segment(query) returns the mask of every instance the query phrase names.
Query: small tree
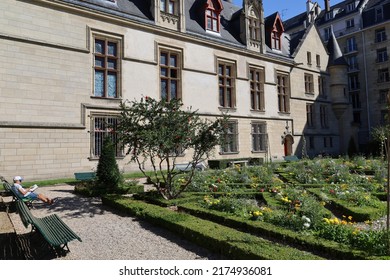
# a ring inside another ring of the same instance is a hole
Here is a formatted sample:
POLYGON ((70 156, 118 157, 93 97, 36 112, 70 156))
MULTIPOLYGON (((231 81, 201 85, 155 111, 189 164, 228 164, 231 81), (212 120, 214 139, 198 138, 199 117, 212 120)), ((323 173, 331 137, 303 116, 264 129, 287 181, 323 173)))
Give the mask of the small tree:
POLYGON ((110 137, 105 137, 103 143, 102 151, 98 162, 96 175, 97 177, 97 188, 105 192, 114 192, 122 182, 122 174, 120 173, 118 165, 115 158, 115 148, 113 143, 110 137))
POLYGON ((185 111, 181 109, 183 103, 179 100, 175 99, 169 102, 163 100, 159 101, 146 97, 138 101, 128 101, 121 104, 121 115, 119 119, 119 124, 117 128, 118 140, 128 147, 127 154, 131 156, 131 160, 136 162, 140 170, 155 187, 160 194, 166 199, 171 199, 176 197, 183 191, 184 191, 191 181, 197 164, 209 156, 216 145, 220 144, 221 137, 224 133, 224 125, 227 117, 218 118, 214 121, 202 120, 196 111, 189 109, 185 111), (174 168, 178 158, 184 151, 192 149, 192 158, 188 166, 189 171, 187 181, 179 187, 174 187, 174 179, 180 173, 174 168), (145 165, 146 161, 149 161, 153 169, 153 174, 146 172, 145 165))

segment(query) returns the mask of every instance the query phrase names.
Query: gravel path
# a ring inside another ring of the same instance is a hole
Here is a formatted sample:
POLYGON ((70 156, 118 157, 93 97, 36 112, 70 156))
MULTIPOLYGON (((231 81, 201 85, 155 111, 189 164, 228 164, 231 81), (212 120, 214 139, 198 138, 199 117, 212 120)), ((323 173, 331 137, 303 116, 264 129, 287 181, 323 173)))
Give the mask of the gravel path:
MULTIPOLYGON (((208 259, 222 259, 221 257, 195 245, 170 232, 134 218, 116 213, 111 209, 103 206, 99 198, 87 198, 73 194, 74 187, 65 184, 46 187, 41 187, 37 191, 52 198, 56 197, 60 198, 51 207, 37 201, 32 211, 35 216, 40 217, 55 213, 73 230, 81 237, 82 243, 76 240, 69 243, 70 252, 60 259, 75 260, 183 260, 208 259)), ((9 213, 18 235, 29 232, 31 228, 25 229, 17 213, 9 213)))

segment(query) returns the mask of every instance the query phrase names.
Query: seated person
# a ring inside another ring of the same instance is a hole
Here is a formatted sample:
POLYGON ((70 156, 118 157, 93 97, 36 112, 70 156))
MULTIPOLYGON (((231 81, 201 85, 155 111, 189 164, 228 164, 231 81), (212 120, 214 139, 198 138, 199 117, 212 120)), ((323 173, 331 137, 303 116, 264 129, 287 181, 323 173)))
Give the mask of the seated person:
POLYGON ((13 186, 12 187, 19 196, 21 198, 28 198, 32 200, 36 200, 38 199, 50 205, 53 204, 54 200, 49 198, 42 194, 38 194, 33 191, 30 190, 32 189, 26 189, 22 187, 21 183, 23 180, 24 179, 20 176, 15 176, 13 180, 14 182, 13 186))

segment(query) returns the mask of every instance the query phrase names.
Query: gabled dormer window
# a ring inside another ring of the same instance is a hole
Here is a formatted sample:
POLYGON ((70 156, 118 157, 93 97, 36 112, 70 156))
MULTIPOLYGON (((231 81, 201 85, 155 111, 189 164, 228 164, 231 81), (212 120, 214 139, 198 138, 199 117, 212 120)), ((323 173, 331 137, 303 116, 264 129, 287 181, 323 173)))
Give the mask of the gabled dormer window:
POLYGON ((209 31, 218 32, 219 34, 220 30, 220 14, 223 8, 222 4, 220 0, 207 0, 205 11, 205 29, 209 31))
POLYGON ((277 50, 280 51, 282 48, 282 35, 284 32, 284 27, 281 19, 278 13, 277 13, 271 17, 273 18, 269 20, 267 30, 268 35, 267 40, 269 43, 269 48, 270 46, 273 50, 277 50))
POLYGON ((375 21, 378 22, 382 21, 383 19, 383 11, 382 7, 377 7, 375 11, 375 21))
POLYGON ((331 10, 329 13, 328 11, 325 15, 325 20, 327 21, 333 19, 333 13, 331 10))
POLYGON ((347 12, 353 12, 351 11, 355 10, 356 7, 355 2, 350 2, 352 3, 347 4, 346 9, 347 12))

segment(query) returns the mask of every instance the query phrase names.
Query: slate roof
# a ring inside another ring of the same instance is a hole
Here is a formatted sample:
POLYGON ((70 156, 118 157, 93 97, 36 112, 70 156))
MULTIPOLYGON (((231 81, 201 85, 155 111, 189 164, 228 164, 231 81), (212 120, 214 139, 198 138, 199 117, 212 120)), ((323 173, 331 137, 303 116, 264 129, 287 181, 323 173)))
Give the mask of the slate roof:
POLYGON ((308 29, 304 29, 306 30, 303 30, 296 32, 292 34, 290 34, 290 55, 292 55, 293 56, 295 52, 300 45, 303 39, 307 33, 308 29))
POLYGON ((363 11, 362 18, 363 16, 363 27, 368 27, 377 24, 381 22, 388 21, 390 20, 390 0, 370 0, 368 4, 366 6, 363 11), (376 21, 375 10, 375 9, 382 6, 383 10, 383 19, 379 21, 376 21))
POLYGON ((346 0, 348 1, 343 1, 337 4, 330 7, 330 11, 334 13, 334 15, 332 19, 326 20, 325 14, 328 12, 324 9, 323 9, 317 18, 316 23, 317 25, 321 25, 330 23, 331 22, 339 19, 350 14, 357 12, 364 3, 364 0, 360 0, 358 4, 353 11, 347 12, 347 5, 354 1, 350 1, 346 0))
POLYGON ((215 34, 215 33, 206 31, 204 27, 204 19, 203 8, 206 0, 197 1, 195 0, 185 0, 186 10, 185 8, 186 16, 186 27, 187 33, 198 36, 208 38, 213 40, 222 41, 242 47, 244 46, 240 39, 239 15, 243 9, 230 3, 225 1, 222 2, 224 8, 220 14, 221 18, 221 25, 220 34, 215 34))
POLYGON ((65 2, 82 7, 91 9, 126 18, 140 21, 151 24, 154 22, 150 10, 150 0, 116 0, 116 3, 110 1, 104 0, 60 0, 65 2))
MULTIPOLYGON (((229 45, 240 48, 246 48, 245 43, 241 41, 240 34, 241 30, 240 25, 240 16, 243 12, 243 8, 235 5, 227 1, 222 1, 223 9, 221 12, 221 26, 219 34, 211 32, 205 30, 204 25, 204 16, 203 7, 207 0, 184 0, 186 20, 186 31, 189 35, 229 45)), ((152 0, 117 0, 113 2, 105 0, 60 0, 62 1, 77 6, 110 14, 132 20, 139 21, 146 24, 151 25, 155 24, 153 16, 150 8, 152 0)), ((267 45, 267 54, 289 59, 290 48, 288 44, 288 40, 282 40, 282 52, 275 52, 267 45)), ((264 19, 267 22, 272 22, 276 13, 264 19)), ((285 37, 288 37, 287 33, 285 37)))
POLYGON ((345 59, 332 29, 331 34, 331 35, 326 46, 329 54, 328 66, 344 65, 348 65, 348 64, 345 59))

